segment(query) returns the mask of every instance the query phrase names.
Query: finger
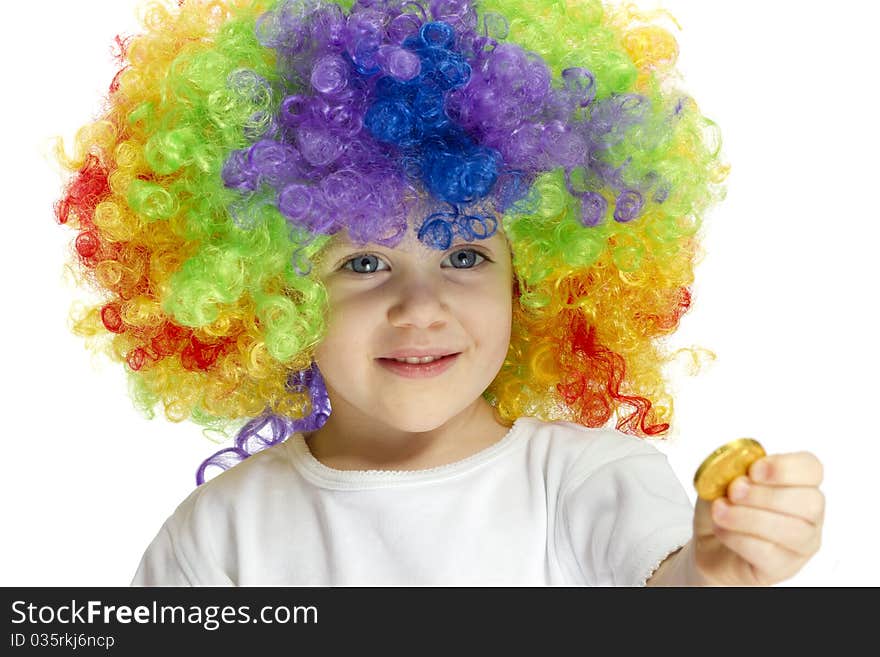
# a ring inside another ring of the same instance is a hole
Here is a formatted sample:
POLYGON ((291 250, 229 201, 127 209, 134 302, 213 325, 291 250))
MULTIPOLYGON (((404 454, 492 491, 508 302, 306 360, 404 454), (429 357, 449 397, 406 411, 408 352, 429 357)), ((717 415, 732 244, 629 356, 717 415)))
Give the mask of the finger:
POLYGON ((824 474, 822 464, 816 456, 809 452, 797 452, 786 454, 776 454, 763 457, 752 464, 749 469, 749 476, 754 482, 775 486, 811 486, 818 487, 822 482, 824 474))
POLYGON ((734 480, 730 485, 727 492, 728 497, 734 504, 762 509, 801 518, 815 525, 821 525, 824 519, 825 507, 825 495, 816 487, 773 487, 755 483, 748 477, 742 476, 734 480))
POLYGON ((727 504, 725 498, 719 498, 712 503, 712 515, 715 525, 724 529, 750 535, 778 545, 802 556, 810 556, 818 550, 819 534, 816 526, 800 518, 755 508, 732 504, 727 504))
POLYGON ((806 561, 803 557, 769 541, 747 534, 736 532, 721 528, 716 528, 716 536, 720 542, 748 563, 757 582, 764 585, 772 584, 787 579, 798 571, 806 561))

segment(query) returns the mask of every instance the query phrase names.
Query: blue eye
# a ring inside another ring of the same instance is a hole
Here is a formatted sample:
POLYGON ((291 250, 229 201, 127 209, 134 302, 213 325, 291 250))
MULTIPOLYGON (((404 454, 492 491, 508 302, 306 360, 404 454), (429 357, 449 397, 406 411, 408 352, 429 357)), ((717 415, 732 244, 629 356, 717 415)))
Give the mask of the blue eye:
MULTIPOLYGON (((383 260, 377 256, 369 253, 364 253, 356 256, 343 263, 342 268, 358 274, 371 274, 384 270, 380 268, 380 263, 384 264, 383 260)), ((448 256, 452 263, 453 268, 460 269, 473 269, 484 260, 489 260, 475 249, 466 248, 457 250, 448 256)))
POLYGON ((449 255, 456 269, 469 269, 473 268, 482 261, 488 259, 474 249, 461 249, 449 255), (457 264, 463 264, 463 267, 458 267, 457 264), (477 262, 476 258, 480 258, 481 260, 477 262))
POLYGON ((378 263, 384 262, 376 256, 371 254, 360 254, 342 264, 344 269, 348 269, 356 273, 363 274, 375 273, 378 269, 378 263), (362 266, 364 270, 357 269, 362 266))

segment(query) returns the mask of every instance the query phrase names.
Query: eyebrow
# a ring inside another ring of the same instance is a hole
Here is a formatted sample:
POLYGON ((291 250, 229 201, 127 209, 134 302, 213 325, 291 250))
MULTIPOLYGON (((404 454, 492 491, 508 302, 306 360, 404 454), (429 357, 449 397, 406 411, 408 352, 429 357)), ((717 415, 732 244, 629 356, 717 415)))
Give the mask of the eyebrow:
MULTIPOLYGON (((367 250, 373 248, 382 248, 390 250, 396 249, 373 243, 372 242, 360 245, 346 239, 343 241, 338 241, 331 244, 326 247, 324 253, 327 254, 341 250, 367 250)), ((457 236, 446 250, 462 245, 471 245, 482 246, 491 250, 492 246, 486 242, 492 238, 467 240, 457 236)))

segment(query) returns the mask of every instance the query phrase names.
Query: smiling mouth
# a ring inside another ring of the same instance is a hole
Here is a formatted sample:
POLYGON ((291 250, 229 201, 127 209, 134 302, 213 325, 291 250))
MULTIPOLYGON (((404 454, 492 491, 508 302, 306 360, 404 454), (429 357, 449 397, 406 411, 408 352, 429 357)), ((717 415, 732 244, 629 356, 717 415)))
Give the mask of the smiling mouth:
POLYGON ((423 363, 418 362, 411 363, 390 358, 378 358, 377 361, 383 368, 403 377, 412 378, 432 377, 440 374, 450 368, 456 361, 460 353, 454 353, 423 363))
POLYGON ((440 356, 407 357, 403 358, 397 358, 383 357, 378 359, 381 360, 392 361, 396 362, 412 364, 427 364, 441 360, 450 356, 457 355, 457 353, 451 353, 440 356))

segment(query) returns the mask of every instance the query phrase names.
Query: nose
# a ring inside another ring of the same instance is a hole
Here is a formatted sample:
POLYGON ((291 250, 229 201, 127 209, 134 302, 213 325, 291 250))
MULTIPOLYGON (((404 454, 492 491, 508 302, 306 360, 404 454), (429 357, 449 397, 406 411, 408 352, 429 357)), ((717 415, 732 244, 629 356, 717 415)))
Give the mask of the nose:
POLYGON ((449 308, 442 291, 441 284, 435 277, 413 274, 400 282, 400 288, 393 303, 389 306, 388 319, 393 326, 404 327, 428 328, 448 322, 449 308))

